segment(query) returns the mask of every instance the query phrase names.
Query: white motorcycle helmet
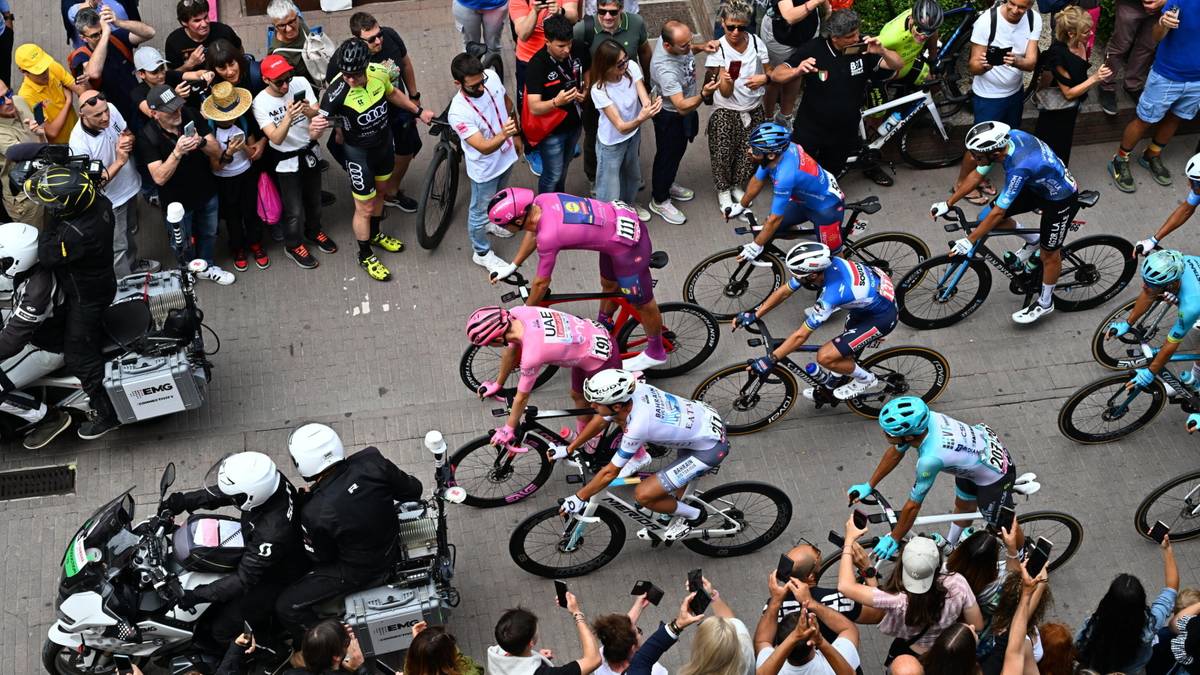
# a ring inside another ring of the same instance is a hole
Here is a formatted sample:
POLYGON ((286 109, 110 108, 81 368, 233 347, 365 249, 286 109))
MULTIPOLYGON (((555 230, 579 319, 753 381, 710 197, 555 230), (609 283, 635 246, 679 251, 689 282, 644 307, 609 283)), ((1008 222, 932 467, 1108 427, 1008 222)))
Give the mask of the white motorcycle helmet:
POLYGON ((238 499, 238 508, 244 511, 249 511, 267 501, 278 489, 281 477, 274 462, 265 454, 258 452, 242 452, 231 455, 220 462, 217 474, 216 486, 222 494, 238 499))
POLYGON ((38 261, 37 247, 39 234, 37 228, 27 224, 15 222, 0 225, 0 274, 11 279, 33 267, 38 261))
POLYGON ((308 423, 294 430, 288 439, 288 449, 297 470, 305 480, 311 480, 329 467, 345 459, 345 449, 336 432, 328 426, 316 423, 308 423))

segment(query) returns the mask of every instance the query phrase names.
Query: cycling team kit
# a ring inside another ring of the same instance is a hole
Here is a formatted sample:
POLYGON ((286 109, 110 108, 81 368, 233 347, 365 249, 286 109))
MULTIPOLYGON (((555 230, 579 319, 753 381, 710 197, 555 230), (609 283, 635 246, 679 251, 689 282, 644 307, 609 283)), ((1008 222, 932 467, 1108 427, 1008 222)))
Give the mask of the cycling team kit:
POLYGON ((350 177, 353 196, 360 200, 374 199, 376 192, 375 183, 387 181, 394 168, 394 154, 391 128, 389 122, 389 104, 387 97, 393 89, 387 67, 372 62, 365 71, 366 83, 357 87, 349 85, 341 73, 332 80, 320 104, 321 113, 336 120, 345 120, 339 125, 343 134, 347 173, 350 177))
POLYGON ((1189 331, 1200 318, 1200 257, 1194 256, 1184 256, 1184 267, 1177 296, 1179 309, 1177 321, 1172 327, 1166 340, 1176 343, 1181 342, 1189 331))
MULTIPOLYGON (((1008 151, 1003 163, 1006 176, 1004 188, 993 202, 995 206, 1005 210, 1006 217, 1041 209, 1040 246, 1052 252, 1061 246, 1071 221, 1080 208, 1075 199, 1078 187, 1072 174, 1048 146, 1030 133, 1014 129, 1010 133, 1008 151)), ((986 175, 991 169, 991 165, 977 167, 978 174, 986 175)), ((984 219, 991 210, 991 204, 981 211, 980 220, 984 219)))
POLYGON ((692 480, 720 464, 728 454, 730 447, 727 441, 724 424, 715 410, 701 402, 680 397, 642 382, 635 388, 621 441, 611 461, 616 467, 623 467, 647 443, 679 450, 677 459, 656 474, 664 489, 669 492, 684 487, 692 480))
MULTIPOLYGON (((842 356, 851 357, 869 342, 887 335, 894 329, 897 319, 897 310, 893 285, 889 277, 877 269, 835 256, 824 273, 824 285, 814 305, 806 311, 805 325, 811 330, 816 330, 841 308, 849 310, 844 332, 832 341, 842 356)), ((802 287, 801 279, 792 277, 787 284, 794 293, 802 287)))
POLYGON ((615 349, 609 331, 597 322, 548 308, 519 306, 508 310, 513 320, 521 323, 525 333, 519 345, 520 357, 518 391, 526 394, 533 390, 538 375, 545 365, 572 368, 572 391, 582 391, 583 380, 601 370, 621 367, 620 353, 615 349))
MULTIPOLYGON (((956 495, 962 500, 976 501, 986 521, 995 522, 999 505, 1011 507, 1013 503, 1011 493, 1015 475, 1015 464, 993 430, 982 424, 972 426, 940 413, 931 411, 927 431, 919 446, 915 483, 909 498, 920 504, 932 487, 938 473, 943 471, 955 475, 956 495)), ((904 452, 911 446, 905 444, 896 446, 897 451, 904 452)))
POLYGON ((754 178, 760 181, 770 180, 773 184, 774 195, 771 207, 771 215, 783 218, 782 227, 793 227, 807 221, 814 222, 821 242, 825 244, 836 254, 842 248, 841 227, 844 215, 844 196, 834 176, 824 169, 796 143, 791 143, 773 167, 759 167, 754 178))
MULTIPOLYGON (((918 57, 926 48, 926 43, 918 41, 913 35, 908 23, 913 11, 909 9, 890 20, 881 28, 877 37, 882 46, 897 53, 904 65, 896 74, 897 79, 906 78, 912 70, 918 57)), ((922 62, 920 71, 909 81, 918 85, 924 82, 929 72, 929 65, 922 62)))

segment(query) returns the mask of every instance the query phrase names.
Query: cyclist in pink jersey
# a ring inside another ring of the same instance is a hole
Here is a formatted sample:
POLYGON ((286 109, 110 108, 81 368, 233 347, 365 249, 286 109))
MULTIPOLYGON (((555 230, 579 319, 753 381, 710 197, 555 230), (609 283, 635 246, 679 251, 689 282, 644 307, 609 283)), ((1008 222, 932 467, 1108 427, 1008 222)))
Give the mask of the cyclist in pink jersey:
MULTIPOLYGON (((525 305, 536 306, 548 292, 552 273, 558 254, 565 250, 589 250, 598 252, 601 286, 604 292, 621 292, 637 309, 647 337, 647 349, 623 364, 624 369, 643 370, 665 363, 667 359, 662 337, 662 318, 653 295, 653 281, 650 274, 650 258, 653 251, 648 232, 632 207, 616 201, 610 203, 561 193, 544 193, 536 196, 531 189, 507 188, 495 194, 489 205, 490 222, 514 230, 525 231, 524 238, 507 274, 497 274, 494 278, 504 278, 522 264, 536 250, 540 261, 525 305)), ((616 304, 610 300, 602 301, 597 320, 611 330, 616 304)))
MULTIPOLYGON (((512 443, 536 380, 543 367, 547 365, 572 368, 571 395, 576 407, 582 409, 590 407, 582 393, 584 380, 600 370, 619 367, 620 360, 609 331, 598 323, 549 308, 522 306, 509 309, 492 306, 475 310, 467 321, 468 339, 475 345, 507 346, 503 353, 497 380, 482 383, 478 392, 481 398, 495 395, 514 368, 520 373, 517 389, 506 424, 493 431, 491 442, 497 446, 512 443)), ((592 415, 585 415, 576 422, 579 429, 584 427, 592 415)))

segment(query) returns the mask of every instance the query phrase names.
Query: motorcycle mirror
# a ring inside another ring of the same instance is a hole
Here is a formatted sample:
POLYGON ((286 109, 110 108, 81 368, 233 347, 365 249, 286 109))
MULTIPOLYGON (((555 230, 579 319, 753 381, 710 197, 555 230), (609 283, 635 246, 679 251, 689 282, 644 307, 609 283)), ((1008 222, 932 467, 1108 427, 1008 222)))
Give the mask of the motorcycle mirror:
POLYGON ((165 468, 162 476, 160 480, 160 497, 165 496, 168 489, 174 483, 176 476, 176 468, 173 462, 170 462, 165 468))

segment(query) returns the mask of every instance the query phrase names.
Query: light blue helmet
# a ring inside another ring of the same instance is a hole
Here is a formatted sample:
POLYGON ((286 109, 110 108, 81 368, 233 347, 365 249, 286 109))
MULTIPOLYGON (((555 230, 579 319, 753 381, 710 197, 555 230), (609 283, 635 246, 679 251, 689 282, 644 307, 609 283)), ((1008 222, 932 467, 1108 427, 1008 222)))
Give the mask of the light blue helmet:
POLYGON ((912 396, 905 396, 893 399, 883 406, 878 417, 879 426, 889 436, 898 437, 920 435, 927 431, 930 412, 928 405, 920 398, 912 396))
POLYGON ((778 152, 788 146, 791 141, 791 135, 787 128, 782 125, 771 122, 767 122, 759 125, 752 131, 747 144, 754 150, 760 152, 778 152))
POLYGON ((1183 271, 1184 257, 1178 250, 1160 250, 1149 255, 1143 262, 1141 268, 1141 277, 1148 284, 1156 286, 1163 286, 1176 281, 1182 276, 1183 271))

